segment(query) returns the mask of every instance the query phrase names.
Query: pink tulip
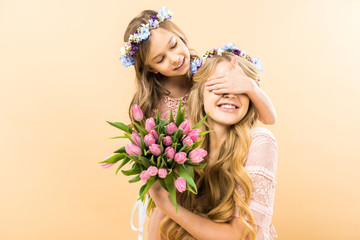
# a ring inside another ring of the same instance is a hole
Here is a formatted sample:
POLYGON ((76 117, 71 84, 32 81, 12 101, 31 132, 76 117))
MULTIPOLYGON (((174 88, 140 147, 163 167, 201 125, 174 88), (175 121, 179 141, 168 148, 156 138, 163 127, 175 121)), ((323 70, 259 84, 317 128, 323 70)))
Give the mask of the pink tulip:
POLYGON ((151 146, 149 145, 155 144, 155 139, 152 134, 147 134, 144 138, 144 142, 146 146, 151 146))
POLYGON ((156 156, 159 156, 161 153, 161 149, 159 144, 153 144, 149 146, 149 149, 152 154, 156 156))
POLYGON ((148 172, 150 176, 154 176, 157 175, 158 171, 158 170, 155 166, 151 166, 147 169, 147 173, 148 172))
POLYGON ((163 138, 163 144, 167 146, 170 146, 173 142, 171 137, 169 136, 167 136, 163 138))
POLYGON ((157 142, 158 139, 158 134, 155 130, 151 130, 150 133, 154 138, 157 142))
POLYGON ((139 146, 140 146, 141 142, 141 138, 136 132, 132 132, 132 138, 131 138, 136 145, 139 146))
POLYGON ((193 142, 195 142, 199 139, 198 138, 200 131, 199 129, 193 129, 189 132, 188 137, 189 137, 191 138, 193 142))
POLYGON ((153 129, 156 125, 154 120, 151 116, 151 118, 146 119, 145 128, 148 133, 152 130, 153 130, 153 129))
POLYGON ((140 179, 143 181, 147 181, 150 177, 150 173, 149 175, 148 171, 144 170, 145 171, 142 171, 140 175, 140 179))
POLYGON ((175 152, 174 148, 170 147, 167 147, 165 150, 166 155, 169 159, 173 159, 175 154, 175 152))
POLYGON ((184 152, 179 152, 175 154, 175 156, 174 160, 179 164, 183 164, 187 159, 186 156, 187 158, 187 154, 184 152))
POLYGON ((166 126, 166 130, 167 134, 171 135, 176 129, 177 131, 177 125, 176 127, 175 123, 172 122, 166 126))
POLYGON ((192 163, 199 163, 204 160, 203 158, 207 155, 207 151, 203 149, 199 148, 201 149, 196 149, 192 150, 189 154, 189 158, 192 163))
POLYGON ((141 154, 142 152, 141 148, 134 144, 127 144, 125 147, 125 151, 130 155, 135 155, 137 156, 141 154))
POLYGON ((102 163, 99 165, 103 168, 108 168, 114 165, 115 164, 107 163, 102 163))
POLYGON ((186 181, 183 177, 179 177, 175 182, 175 185, 178 191, 180 192, 184 192, 186 189, 186 181))
POLYGON ((161 178, 165 178, 167 175, 167 170, 164 168, 160 168, 158 171, 158 176, 161 178))
POLYGON ((191 146, 189 145, 193 144, 193 141, 188 135, 185 139, 184 138, 182 142, 183 144, 184 145, 191 146))
POLYGON ((189 120, 186 120, 179 125, 179 129, 183 129, 183 132, 182 132, 184 135, 189 133, 190 129, 190 125, 189 120))
POLYGON ((133 116, 136 121, 141 121, 143 118, 143 113, 140 108, 136 103, 134 106, 133 104, 133 116))

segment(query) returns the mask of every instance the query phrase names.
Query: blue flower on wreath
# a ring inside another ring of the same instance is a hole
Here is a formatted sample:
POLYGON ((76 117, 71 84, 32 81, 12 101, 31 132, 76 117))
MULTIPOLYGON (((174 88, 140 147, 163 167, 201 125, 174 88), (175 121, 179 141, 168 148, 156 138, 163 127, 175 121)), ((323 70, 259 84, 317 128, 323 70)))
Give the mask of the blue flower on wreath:
POLYGON ((260 72, 262 72, 264 70, 262 66, 261 67, 261 62, 259 58, 253 58, 252 61, 253 59, 253 64, 257 67, 260 72))
POLYGON ((149 27, 150 26, 146 25, 142 27, 141 28, 141 32, 137 34, 138 38, 139 38, 139 42, 144 41, 142 40, 147 40, 150 35, 149 27))
POLYGON ((192 73, 196 73, 197 71, 197 65, 195 61, 191 62, 191 69, 192 73))
POLYGON ((163 19, 167 19, 171 18, 170 14, 171 14, 166 7, 162 7, 158 12, 157 17, 160 19, 165 18, 163 19))
POLYGON ((190 65, 192 73, 196 73, 198 70, 198 68, 202 66, 203 62, 203 60, 198 58, 195 58, 191 63, 191 65, 190 65))
POLYGON ((122 55, 119 60, 120 60, 125 67, 127 67, 131 66, 135 64, 135 61, 133 57, 132 56, 128 57, 129 56, 122 55))
POLYGON ((223 45, 221 48, 221 49, 226 50, 233 50, 235 48, 235 44, 231 43, 230 43, 223 45))

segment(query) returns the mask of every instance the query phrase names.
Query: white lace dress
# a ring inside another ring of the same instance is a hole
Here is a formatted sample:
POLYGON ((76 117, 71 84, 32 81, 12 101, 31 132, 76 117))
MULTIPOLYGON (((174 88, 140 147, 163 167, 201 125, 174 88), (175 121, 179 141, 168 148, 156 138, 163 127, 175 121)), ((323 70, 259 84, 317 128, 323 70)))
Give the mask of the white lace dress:
MULTIPOLYGON (((272 222, 273 209, 275 192, 277 161, 277 147, 275 138, 271 132, 268 129, 259 127, 252 130, 251 133, 251 143, 247 159, 245 163, 245 167, 253 181, 251 200, 250 201, 249 207, 253 215, 257 229, 256 240, 271 240, 278 237, 272 222)), ((238 216, 238 210, 236 207, 234 216, 238 216)), ((239 191, 243 194, 243 191, 240 187, 239 191)))
MULTIPOLYGON (((254 128, 251 132, 251 144, 245 167, 253 181, 253 185, 251 199, 249 206, 253 214, 257 228, 256 240, 271 240, 278 237, 271 221, 273 213, 273 206, 274 202, 276 178, 277 160, 277 147, 275 138, 269 130, 265 128, 254 128)), ((169 121, 170 111, 172 107, 174 116, 176 116, 176 114, 180 99, 182 100, 182 109, 187 103, 189 94, 187 94, 180 98, 174 98, 167 96, 163 96, 159 102, 155 111, 154 109, 154 116, 156 116, 156 110, 159 109, 160 119, 169 121)), ((236 217, 238 213, 236 208, 234 216, 236 217)), ((186 119, 188 115, 188 111, 186 107, 186 119)), ((238 190, 242 193, 242 188, 238 190)))

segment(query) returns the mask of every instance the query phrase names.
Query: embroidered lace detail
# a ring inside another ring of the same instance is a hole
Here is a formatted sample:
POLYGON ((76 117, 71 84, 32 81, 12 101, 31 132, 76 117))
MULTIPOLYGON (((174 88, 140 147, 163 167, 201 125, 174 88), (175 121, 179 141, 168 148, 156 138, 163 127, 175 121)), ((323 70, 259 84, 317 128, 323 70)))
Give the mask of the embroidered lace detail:
MULTIPOLYGON (((174 117, 175 118, 180 100, 180 98, 182 103, 181 106, 183 108, 187 105, 189 94, 188 92, 185 96, 178 98, 173 98, 166 95, 163 96, 157 105, 157 109, 154 109, 153 114, 153 116, 156 116, 157 110, 158 108, 159 112, 160 118, 166 121, 169 121, 170 117, 170 108, 172 108, 172 112, 174 117)), ((186 107, 185 113, 185 117, 187 120, 188 114, 188 110, 186 107)))
MULTIPOLYGON (((249 151, 248 157, 245 163, 245 167, 253 181, 252 192, 249 207, 252 212, 257 230, 256 240, 272 240, 277 237, 275 229, 271 222, 271 217, 272 219, 275 193, 277 158, 277 150, 275 137, 273 135, 270 131, 264 128, 256 128, 251 131, 251 145, 249 151)), ((238 208, 236 207, 234 216, 238 216, 238 208)), ((239 187, 239 191, 242 195, 244 191, 239 187)))

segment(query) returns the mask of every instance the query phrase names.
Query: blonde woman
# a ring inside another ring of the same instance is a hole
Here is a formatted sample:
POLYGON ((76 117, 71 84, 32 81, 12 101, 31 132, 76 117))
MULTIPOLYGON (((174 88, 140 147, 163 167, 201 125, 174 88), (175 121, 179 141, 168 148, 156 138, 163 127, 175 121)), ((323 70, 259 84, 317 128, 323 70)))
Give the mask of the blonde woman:
POLYGON ((215 130, 205 136, 202 147, 209 152, 206 160, 208 164, 204 170, 195 172, 196 182, 199 190, 197 195, 189 194, 178 194, 178 210, 176 214, 168 193, 158 184, 154 184, 149 192, 157 207, 151 216, 149 224, 149 239, 204 239, 208 240, 255 239, 273 239, 277 237, 271 221, 273 210, 277 162, 277 150, 275 138, 271 132, 264 128, 254 128, 258 118, 258 113, 250 98, 244 94, 214 94, 205 84, 208 78, 235 68, 254 81, 258 81, 258 70, 251 61, 250 57, 238 53, 239 49, 213 50, 201 64, 197 64, 198 72, 193 75, 194 85, 189 97, 189 116, 192 123, 196 123, 208 113, 208 117, 201 130, 215 130))

